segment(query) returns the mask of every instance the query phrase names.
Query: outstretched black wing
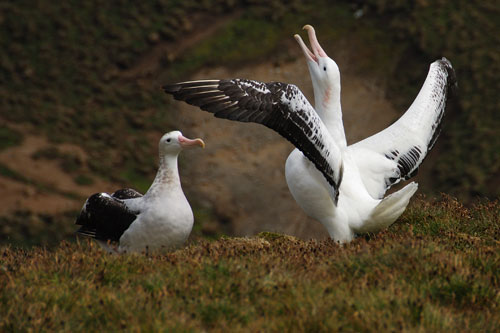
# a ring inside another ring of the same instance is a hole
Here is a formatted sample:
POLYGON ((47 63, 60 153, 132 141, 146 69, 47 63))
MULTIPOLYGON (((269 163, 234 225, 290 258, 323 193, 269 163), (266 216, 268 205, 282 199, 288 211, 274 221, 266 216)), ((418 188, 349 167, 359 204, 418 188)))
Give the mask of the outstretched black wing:
MULTIPOLYGON (((86 236, 105 241, 109 240, 118 242, 120 238, 125 231, 136 218, 139 212, 132 211, 126 206, 122 200, 110 195, 106 193, 96 193, 88 198, 83 207, 75 223, 81 226, 77 233, 86 236)), ((141 193, 134 191, 136 193, 118 192, 118 196, 123 197, 127 195, 136 195, 141 193)), ((113 194, 116 195, 118 191, 113 194)))
POLYGON ((232 79, 228 80, 207 80, 183 82, 163 86, 165 92, 173 95, 175 99, 180 100, 199 107, 203 110, 213 113, 216 117, 243 122, 252 122, 261 124, 273 129, 296 146, 316 167, 320 171, 331 186, 330 194, 336 204, 338 197, 338 191, 342 177, 342 163, 340 150, 314 109, 296 86, 278 82, 264 83, 251 80, 239 79, 232 79))

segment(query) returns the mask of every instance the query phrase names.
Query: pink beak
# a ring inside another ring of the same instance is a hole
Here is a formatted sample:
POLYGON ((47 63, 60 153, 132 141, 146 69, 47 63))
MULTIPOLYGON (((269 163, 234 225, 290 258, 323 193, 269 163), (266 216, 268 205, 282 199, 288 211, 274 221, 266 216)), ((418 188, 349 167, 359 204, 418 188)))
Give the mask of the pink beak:
POLYGON ((312 51, 308 49, 308 48, 303 41, 299 34, 295 34, 294 37, 299 44, 308 60, 318 63, 318 57, 327 57, 327 55, 321 47, 316 37, 314 28, 310 25, 304 25, 303 29, 308 31, 308 35, 312 51))
POLYGON ((203 140, 199 138, 194 139, 190 139, 183 136, 184 135, 179 135, 178 139, 179 143, 182 148, 191 148, 197 146, 201 146, 199 147, 204 148, 205 146, 205 144, 203 140))

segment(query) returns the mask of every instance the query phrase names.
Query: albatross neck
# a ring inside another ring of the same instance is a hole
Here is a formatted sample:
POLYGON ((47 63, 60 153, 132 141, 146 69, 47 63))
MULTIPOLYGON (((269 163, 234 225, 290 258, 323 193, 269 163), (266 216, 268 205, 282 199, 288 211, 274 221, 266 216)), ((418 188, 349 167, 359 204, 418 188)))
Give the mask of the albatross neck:
POLYGON ((178 154, 164 154, 160 153, 160 158, 159 167, 155 178, 151 186, 145 195, 146 196, 154 196, 161 195, 162 191, 169 190, 173 186, 180 186, 180 179, 178 171, 178 154))
POLYGON ((347 146, 345 134, 342 117, 342 113, 340 97, 340 82, 326 89, 321 89, 318 87, 314 87, 315 107, 317 113, 329 131, 334 140, 341 148, 345 148, 347 146))

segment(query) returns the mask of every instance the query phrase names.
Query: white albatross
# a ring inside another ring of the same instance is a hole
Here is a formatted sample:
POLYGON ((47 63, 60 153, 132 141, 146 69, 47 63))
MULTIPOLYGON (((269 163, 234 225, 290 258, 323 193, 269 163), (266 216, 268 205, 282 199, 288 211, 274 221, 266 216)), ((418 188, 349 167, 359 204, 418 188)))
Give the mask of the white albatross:
POLYGON ((111 252, 139 252, 161 248, 174 248, 182 245, 190 234, 194 221, 193 212, 182 190, 178 169, 178 155, 185 148, 204 147, 204 142, 200 139, 189 139, 185 137, 178 131, 172 131, 162 136, 159 142, 159 167, 155 179, 144 196, 133 189, 121 189, 112 194, 102 193, 96 193, 87 199, 75 223, 82 226, 76 233, 96 239, 105 249, 111 252), (118 247, 111 246, 112 242, 118 242, 118 247))
POLYGON ((396 122, 384 130, 351 146, 346 145, 340 105, 340 72, 335 62, 326 55, 317 42, 312 27, 306 26, 309 31, 313 52, 309 51, 300 38, 295 37, 306 55, 313 82, 316 107, 315 110, 296 86, 278 82, 265 83, 243 79, 213 80, 199 80, 164 85, 163 90, 178 99, 199 107, 203 110, 213 113, 216 117, 245 122, 259 123, 273 129, 297 147, 288 157, 285 168, 286 180, 294 199, 308 215, 322 223, 327 230, 331 238, 342 243, 351 241, 357 233, 376 232, 391 225, 403 212, 418 186, 413 182, 393 194, 384 197, 386 190, 391 186, 414 175, 439 134, 439 127, 444 111, 449 89, 456 84, 454 72, 450 62, 444 58, 431 64, 426 80, 412 105, 396 122))

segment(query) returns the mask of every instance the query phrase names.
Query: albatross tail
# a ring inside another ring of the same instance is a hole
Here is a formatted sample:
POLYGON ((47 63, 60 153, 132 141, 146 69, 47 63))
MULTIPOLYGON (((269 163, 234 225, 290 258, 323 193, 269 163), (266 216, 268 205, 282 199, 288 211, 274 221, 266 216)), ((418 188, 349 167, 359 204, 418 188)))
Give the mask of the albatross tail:
POLYGON ((375 232, 386 228, 396 221, 406 208, 410 199, 418 189, 418 183, 412 182, 400 190, 387 196, 377 205, 372 213, 370 218, 367 222, 360 230, 356 230, 356 232, 366 233, 367 232, 375 232))

